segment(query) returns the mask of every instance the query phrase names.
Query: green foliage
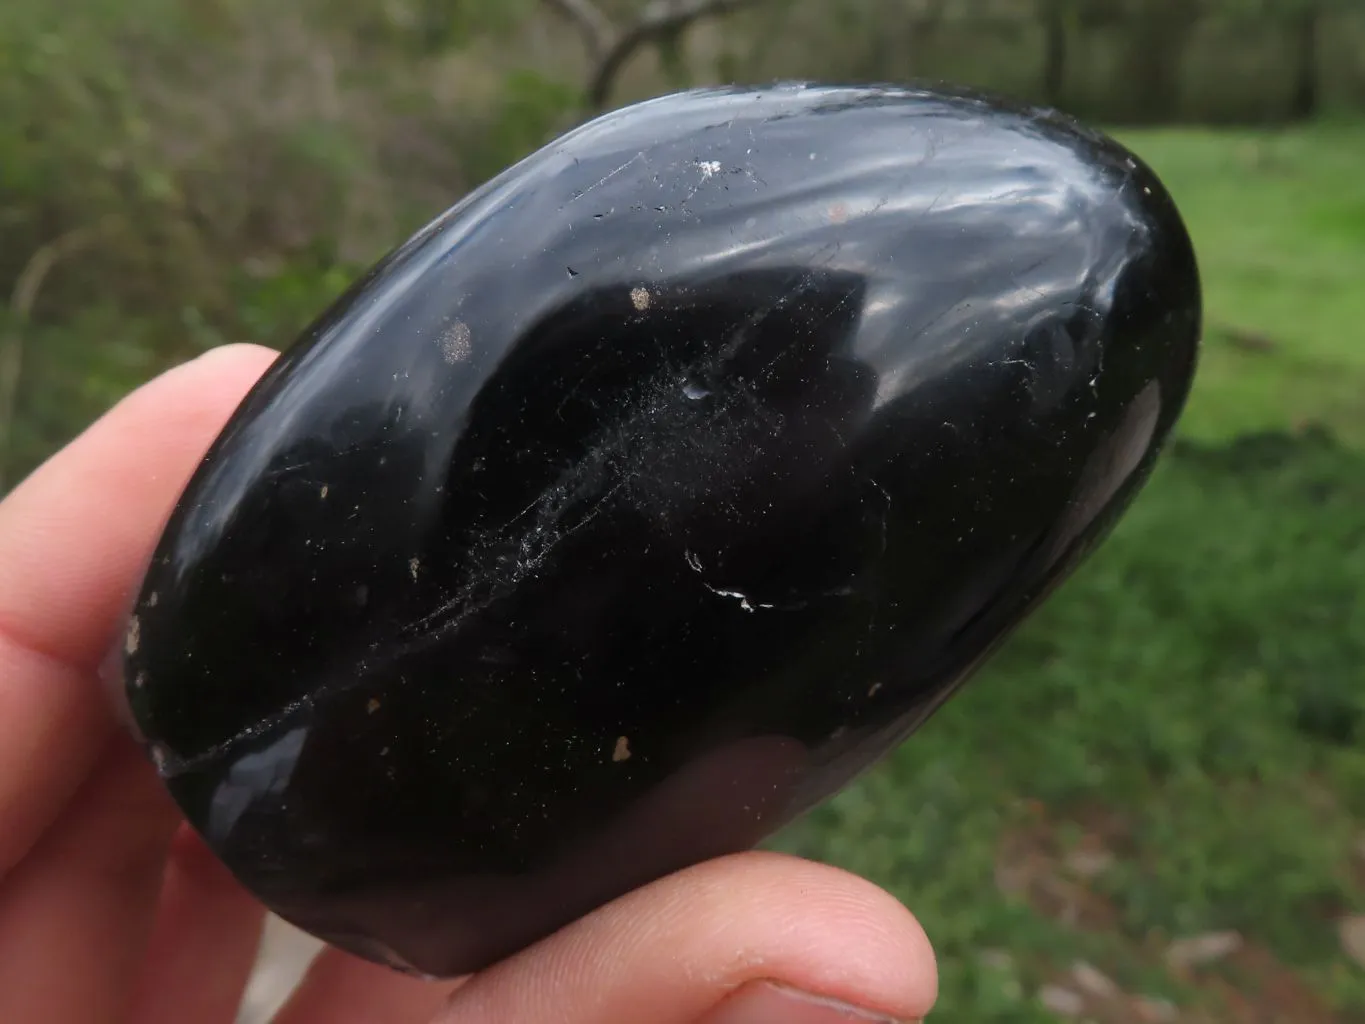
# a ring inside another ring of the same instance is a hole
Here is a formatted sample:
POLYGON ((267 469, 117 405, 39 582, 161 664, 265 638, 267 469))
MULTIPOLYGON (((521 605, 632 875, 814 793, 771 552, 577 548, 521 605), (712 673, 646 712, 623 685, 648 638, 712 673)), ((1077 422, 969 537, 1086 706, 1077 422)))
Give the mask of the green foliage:
POLYGON ((413 0, 399 20, 412 26, 423 45, 434 50, 464 47, 483 36, 493 34, 506 37, 534 11, 536 0, 499 0, 495 4, 484 0, 413 0))
POLYGON ((1061 106, 1088 119, 1108 123, 1200 122, 1258 124, 1302 116, 1303 82, 1312 82, 1315 91, 1308 99, 1319 111, 1338 107, 1359 110, 1365 90, 1365 8, 1356 0, 1106 0, 963 0, 945 4, 891 0, 789 0, 761 6, 755 17, 754 43, 738 66, 745 81, 762 81, 800 65, 804 74, 828 78, 946 78, 1061 106), (1304 47, 1303 13, 1317 10, 1313 47, 1304 47))
MULTIPOLYGON (((244 338, 282 346, 357 272, 467 188, 474 178, 455 148, 456 119, 424 99, 430 66, 415 59, 401 23, 389 24, 388 44, 364 36, 374 13, 311 0, 302 11, 325 12, 330 20, 304 21, 299 10, 261 0, 217 0, 191 5, 175 0, 88 0, 74 7, 25 1, 0 5, 0 117, 10 130, 0 135, 0 217, 7 243, 0 253, 0 279, 7 293, 25 289, 29 296, 7 316, 5 346, 21 345, 17 418, 6 433, 5 480, 9 484, 141 378, 210 345, 244 338)), ((479 157, 490 169, 534 144, 530 135, 548 123, 546 92, 511 81, 501 134, 482 140, 479 157)), ((507 29, 513 11, 503 7, 503 20, 481 13, 478 26, 507 29)))
POLYGON ((462 147, 466 164, 476 180, 486 180, 546 143, 560 130, 569 127, 582 102, 582 90, 533 70, 522 68, 506 74, 495 106, 486 116, 476 119, 464 135, 462 147))
MULTIPOLYGON (((149 124, 134 92, 130 73, 117 56, 113 4, 93 8, 87 18, 66 21, 43 6, 20 4, 0 8, 0 116, 8 128, 0 155, 0 195, 3 199, 8 238, 16 242, 35 241, 45 229, 50 233, 91 223, 115 210, 126 214, 126 219, 164 219, 163 210, 175 201, 175 189, 154 155, 149 124)), ((175 20, 158 3, 148 3, 147 22, 160 30, 139 39, 137 45, 153 52, 163 44, 175 20)), ((0 272, 13 279, 27 254, 21 245, 9 245, 0 256, 0 272)))
POLYGON ((1339 435, 1357 445, 1365 445, 1365 352, 1357 326, 1365 321, 1365 291, 1359 286, 1365 261, 1365 132, 1358 122, 1270 133, 1161 130, 1127 137, 1161 172, 1198 240, 1208 311, 1208 336, 1201 363, 1197 397, 1185 416, 1185 429, 1205 440, 1230 439, 1247 431, 1290 430, 1312 421, 1330 423, 1339 435))

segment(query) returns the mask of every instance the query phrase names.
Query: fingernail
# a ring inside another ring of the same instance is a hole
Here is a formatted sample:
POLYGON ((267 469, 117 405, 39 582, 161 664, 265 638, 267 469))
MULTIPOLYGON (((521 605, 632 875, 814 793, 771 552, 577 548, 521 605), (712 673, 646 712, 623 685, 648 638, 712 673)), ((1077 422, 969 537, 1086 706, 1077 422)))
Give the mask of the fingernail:
POLYGON ((784 985, 767 981, 747 983, 727 998, 703 1018, 702 1024, 921 1024, 908 1019, 895 1019, 884 1014, 863 1009, 835 1000, 802 992, 784 985))

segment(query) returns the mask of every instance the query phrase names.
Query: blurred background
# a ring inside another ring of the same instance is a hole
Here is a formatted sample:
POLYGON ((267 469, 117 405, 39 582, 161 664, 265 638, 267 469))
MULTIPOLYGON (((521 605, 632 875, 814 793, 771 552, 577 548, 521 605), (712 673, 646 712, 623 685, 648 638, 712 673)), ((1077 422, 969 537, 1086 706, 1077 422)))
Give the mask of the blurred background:
MULTIPOLYGON (((367 265, 477 184, 592 113, 672 89, 718 82, 949 79, 1062 108, 1114 133, 1157 168, 1188 217, 1208 290, 1206 355, 1178 441, 1118 533, 946 710, 875 773, 776 839, 775 846, 845 866, 886 886, 919 914, 942 956, 941 1023, 1334 1024, 1365 1020, 1365 0, 250 0, 0 0, 0 494, 130 388, 171 364, 229 340, 284 345, 367 265)), ((280 982, 267 972, 253 995, 257 1020, 280 982)))

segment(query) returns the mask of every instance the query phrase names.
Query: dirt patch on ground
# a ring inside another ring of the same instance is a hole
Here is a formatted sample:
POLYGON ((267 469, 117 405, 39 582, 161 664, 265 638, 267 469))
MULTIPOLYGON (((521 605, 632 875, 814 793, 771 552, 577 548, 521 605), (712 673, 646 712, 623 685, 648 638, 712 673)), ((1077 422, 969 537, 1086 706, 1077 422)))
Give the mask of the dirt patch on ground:
MULTIPOLYGON (((1162 969, 1190 994, 1180 1005, 1149 995, 1125 991, 1099 969, 1086 963, 1050 970, 1036 997, 1060 1018, 1104 1024, 1348 1024, 1298 974, 1278 961, 1271 952, 1236 933, 1224 933, 1185 937, 1172 941, 1132 939, 1126 943, 1134 963, 1162 969)), ((1059 818, 1039 805, 1030 805, 1022 822, 1006 836, 997 857, 996 882, 1003 893, 1026 902, 1037 914, 1083 932, 1118 934, 1121 914, 1096 883, 1131 850, 1130 832, 1121 818, 1103 809, 1092 809, 1059 818), (1080 842, 1063 842, 1061 837, 1080 829, 1080 842)))
POLYGON ((1082 841, 1068 850, 1061 841, 1061 823, 1038 804, 1030 804, 1022 826, 1007 834, 997 857, 995 874, 998 888, 1007 895, 1025 901, 1042 916, 1087 931, 1115 931, 1120 917, 1114 905, 1092 887, 1093 881, 1109 869, 1126 845, 1127 830, 1117 816, 1094 813, 1083 823, 1072 820, 1071 825, 1082 824, 1082 841))

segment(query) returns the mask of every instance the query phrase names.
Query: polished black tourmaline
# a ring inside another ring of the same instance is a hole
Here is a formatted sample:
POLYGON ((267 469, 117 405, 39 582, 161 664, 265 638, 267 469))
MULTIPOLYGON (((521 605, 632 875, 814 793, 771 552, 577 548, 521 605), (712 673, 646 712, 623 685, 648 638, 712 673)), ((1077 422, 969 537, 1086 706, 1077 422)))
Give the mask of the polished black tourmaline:
POLYGON ((1190 387, 1200 326, 1200 289, 1190 241, 1168 194, 1150 170, 1121 147, 1056 115, 938 90, 794 87, 695 92, 620 110, 564 137, 479 190, 382 262, 313 327, 256 388, 212 450, 171 519, 130 619, 123 678, 133 720, 184 813, 243 882, 286 918, 357 954, 436 976, 476 970, 661 873, 750 845, 839 787, 919 726, 1104 533, 1146 477, 1190 387))

